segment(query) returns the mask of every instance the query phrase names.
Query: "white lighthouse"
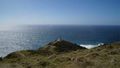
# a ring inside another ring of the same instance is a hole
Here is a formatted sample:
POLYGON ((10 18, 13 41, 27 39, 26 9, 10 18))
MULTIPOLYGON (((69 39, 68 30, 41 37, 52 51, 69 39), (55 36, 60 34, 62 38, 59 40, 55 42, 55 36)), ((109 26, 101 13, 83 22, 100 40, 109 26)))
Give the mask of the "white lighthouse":
POLYGON ((57 40, 57 41, 61 41, 62 39, 60 36, 57 40))

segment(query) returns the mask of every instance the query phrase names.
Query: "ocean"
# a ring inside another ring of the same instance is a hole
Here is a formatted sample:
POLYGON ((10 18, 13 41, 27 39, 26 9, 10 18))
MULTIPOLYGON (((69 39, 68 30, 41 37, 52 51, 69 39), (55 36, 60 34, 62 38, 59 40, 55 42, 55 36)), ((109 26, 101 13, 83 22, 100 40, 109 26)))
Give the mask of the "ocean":
POLYGON ((62 39, 70 41, 74 43, 77 43, 79 45, 90 48, 93 47, 97 46, 101 43, 110 43, 120 41, 120 26, 94 26, 96 25, 91 26, 83 25, 84 26, 75 25, 71 26, 73 25, 30 25, 26 26, 17 26, 12 29, 8 30, 0 30, 0 57, 3 57, 12 52, 22 50, 33 49, 33 50, 43 46, 51 41, 56 40, 56 39, 61 37, 62 39))

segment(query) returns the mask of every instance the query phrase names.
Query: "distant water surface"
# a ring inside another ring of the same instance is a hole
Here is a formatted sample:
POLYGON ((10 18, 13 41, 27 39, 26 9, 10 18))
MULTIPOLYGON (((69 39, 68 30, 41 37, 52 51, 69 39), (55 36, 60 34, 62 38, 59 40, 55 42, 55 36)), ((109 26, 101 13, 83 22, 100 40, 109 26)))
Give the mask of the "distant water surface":
POLYGON ((48 43, 49 42, 54 40, 60 37, 61 37, 66 40, 70 41, 74 43, 76 43, 83 46, 87 46, 89 47, 96 46, 100 43, 109 43, 113 42, 120 41, 120 26, 66 26, 58 25, 60 26, 55 25, 51 26, 43 25, 39 26, 41 25, 32 25, 28 26, 17 26, 10 30, 0 30, 0 56, 5 56, 10 53, 18 50, 32 49, 36 49, 48 43))

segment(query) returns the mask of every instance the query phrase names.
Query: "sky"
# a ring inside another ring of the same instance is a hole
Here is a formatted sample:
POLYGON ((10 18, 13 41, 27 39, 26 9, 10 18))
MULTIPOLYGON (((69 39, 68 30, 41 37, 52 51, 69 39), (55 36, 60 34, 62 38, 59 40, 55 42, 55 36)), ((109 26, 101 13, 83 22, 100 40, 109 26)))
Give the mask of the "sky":
POLYGON ((38 24, 47 25, 54 25, 52 24, 59 25, 120 25, 120 0, 0 0, 0 25, 14 25, 18 24, 18 25, 22 24, 23 25, 30 24, 34 25, 38 24))

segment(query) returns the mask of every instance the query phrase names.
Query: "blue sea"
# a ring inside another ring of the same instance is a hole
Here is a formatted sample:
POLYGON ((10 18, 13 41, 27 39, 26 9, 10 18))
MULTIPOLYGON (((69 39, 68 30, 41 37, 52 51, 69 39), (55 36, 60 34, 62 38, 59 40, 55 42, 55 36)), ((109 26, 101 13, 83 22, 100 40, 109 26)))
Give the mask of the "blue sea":
POLYGON ((90 48, 91 47, 98 46, 98 44, 103 43, 108 43, 120 41, 120 26, 98 26, 92 25, 94 26, 89 26, 85 25, 87 26, 81 25, 82 26, 72 25, 74 26, 70 25, 29 25, 27 26, 17 26, 9 30, 0 30, 0 56, 4 57, 5 56, 10 53, 16 51, 29 49, 33 49, 33 50, 43 46, 49 42, 55 40, 60 37, 63 37, 61 38, 69 41, 70 41, 74 43, 78 43, 76 44, 83 46, 90 48))

